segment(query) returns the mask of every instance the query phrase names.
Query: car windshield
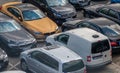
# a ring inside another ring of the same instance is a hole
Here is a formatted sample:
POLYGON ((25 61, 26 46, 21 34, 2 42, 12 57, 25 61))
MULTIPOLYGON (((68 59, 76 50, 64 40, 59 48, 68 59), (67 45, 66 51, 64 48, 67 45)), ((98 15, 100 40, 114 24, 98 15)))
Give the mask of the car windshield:
POLYGON ((0 21, 0 31, 1 33, 6 32, 10 32, 18 30, 22 29, 21 28, 17 22, 15 21, 0 21))
POLYGON ((53 6, 63 6, 67 4, 69 2, 66 0, 46 0, 48 5, 52 7, 53 6))
POLYGON ((103 33, 107 36, 116 36, 120 35, 120 33, 115 30, 110 28, 111 27, 103 27, 102 29, 103 33))
POLYGON ((23 13, 23 19, 26 21, 28 21, 40 19, 45 17, 45 15, 42 11, 38 10, 25 10, 21 13, 23 13))
POLYGON ((79 70, 83 68, 84 66, 84 64, 82 60, 80 59, 78 60, 76 60, 68 62, 63 64, 63 72, 70 72, 79 70))

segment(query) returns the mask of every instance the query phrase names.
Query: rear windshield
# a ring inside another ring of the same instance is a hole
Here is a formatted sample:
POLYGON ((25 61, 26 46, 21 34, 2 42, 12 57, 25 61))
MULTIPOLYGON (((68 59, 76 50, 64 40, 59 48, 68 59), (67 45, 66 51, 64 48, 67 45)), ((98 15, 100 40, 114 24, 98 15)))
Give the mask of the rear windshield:
POLYGON ((106 51, 110 49, 109 43, 108 40, 103 40, 105 41, 99 41, 95 43, 92 44, 92 53, 95 54, 93 53, 98 53, 106 51))
POLYGON ((70 72, 79 70, 83 68, 84 66, 84 64, 82 60, 80 59, 78 60, 76 60, 68 62, 63 64, 63 72, 70 72))

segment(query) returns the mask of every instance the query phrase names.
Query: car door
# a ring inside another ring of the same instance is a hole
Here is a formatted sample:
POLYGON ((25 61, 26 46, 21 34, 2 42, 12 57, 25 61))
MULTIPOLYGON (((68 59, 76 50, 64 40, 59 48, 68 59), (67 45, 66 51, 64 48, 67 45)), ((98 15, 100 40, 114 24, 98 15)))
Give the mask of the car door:
POLYGON ((31 52, 28 56, 27 59, 28 66, 31 71, 35 73, 39 73, 40 72, 44 73, 44 72, 41 66, 40 65, 39 61, 38 60, 39 51, 35 51, 31 52))
POLYGON ((22 15, 21 11, 18 9, 14 7, 8 7, 7 10, 9 15, 19 22, 21 22, 23 18, 22 15))
POLYGON ((54 38, 54 43, 60 45, 67 47, 67 42, 68 44, 69 38, 70 36, 66 34, 61 34, 57 36, 54 38))

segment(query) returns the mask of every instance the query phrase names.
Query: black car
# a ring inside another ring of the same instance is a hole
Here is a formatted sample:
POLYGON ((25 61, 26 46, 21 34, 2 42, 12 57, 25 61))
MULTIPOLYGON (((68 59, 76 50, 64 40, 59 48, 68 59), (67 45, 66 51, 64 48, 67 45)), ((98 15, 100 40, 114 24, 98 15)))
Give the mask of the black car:
POLYGON ((20 24, 11 18, 7 16, 2 13, 0 13, 0 46, 5 50, 7 54, 12 55, 19 55, 20 53, 21 52, 25 50, 30 49, 36 47, 36 39, 24 29, 20 26, 20 24))
POLYGON ((69 1, 76 9, 80 9, 86 6, 90 5, 91 1, 92 0, 69 0, 69 1))
POLYGON ((67 20, 68 18, 72 18, 76 17, 77 14, 75 8, 66 0, 21 0, 24 2, 31 3, 39 8, 44 12, 46 12, 49 17, 54 20, 57 24, 61 24, 67 20))
POLYGON ((101 16, 112 20, 113 21, 118 22, 116 23, 120 24, 120 4, 119 3, 117 4, 111 4, 105 5, 103 4, 95 5, 84 8, 84 16, 87 17, 100 17, 101 16))
POLYGON ((8 57, 5 51, 0 48, 0 71, 4 69, 4 68, 8 66, 9 60, 8 62, 8 57))
MULTIPOLYGON (((70 21, 63 23, 62 27, 63 31, 67 31, 68 30, 77 28, 81 28, 85 27, 90 28, 99 32, 107 36, 110 40, 113 51, 114 52, 118 51, 119 50, 120 52, 120 26, 116 23, 108 19, 104 18, 95 18, 97 19, 92 19, 82 20, 78 20, 70 21)), ((80 32, 83 33, 85 32, 80 32)))

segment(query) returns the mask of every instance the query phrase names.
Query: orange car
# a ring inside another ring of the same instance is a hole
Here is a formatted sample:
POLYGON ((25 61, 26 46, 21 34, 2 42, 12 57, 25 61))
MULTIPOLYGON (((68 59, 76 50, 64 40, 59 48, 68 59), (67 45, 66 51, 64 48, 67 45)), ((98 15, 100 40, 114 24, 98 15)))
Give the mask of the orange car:
POLYGON ((50 19, 40 10, 36 7, 32 5, 27 3, 15 2, 8 2, 10 3, 3 4, 0 9, 2 10, 0 11, 10 16, 14 19, 18 21, 20 24, 21 22, 21 25, 25 28, 38 39, 44 38, 46 36, 51 34, 58 33, 59 31, 57 24, 50 19))

